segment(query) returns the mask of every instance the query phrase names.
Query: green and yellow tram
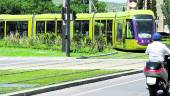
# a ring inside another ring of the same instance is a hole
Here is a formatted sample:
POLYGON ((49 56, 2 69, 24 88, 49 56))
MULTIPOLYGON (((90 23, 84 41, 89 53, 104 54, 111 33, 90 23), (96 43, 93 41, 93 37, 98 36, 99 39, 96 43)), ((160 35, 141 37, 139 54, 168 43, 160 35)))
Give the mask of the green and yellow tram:
POLYGON ((79 32, 79 34, 83 34, 83 36, 88 36, 93 39, 94 38, 100 35, 102 35, 107 39, 107 43, 108 43, 112 44, 113 48, 115 48, 127 50, 144 50, 146 47, 149 42, 150 44, 151 33, 152 35, 154 31, 155 33, 155 20, 154 14, 152 11, 148 10, 132 10, 130 11, 124 12, 108 13, 104 13, 84 14, 78 14, 77 16, 76 23, 73 27, 77 29, 73 32, 79 32), (78 21, 78 25, 77 23, 78 21))
MULTIPOLYGON (((113 48, 117 48, 127 50, 141 50, 145 49, 147 44, 150 43, 151 34, 156 31, 155 30, 155 26, 154 17, 155 19, 153 12, 148 10, 130 10, 132 11, 109 13, 94 13, 90 14, 82 13, 76 15, 76 20, 71 21, 70 28, 70 34, 72 39, 75 34, 81 35, 80 36, 80 38, 88 37, 92 39, 93 40, 98 36, 102 35, 106 39, 108 44, 112 44, 113 48)), ((62 34, 62 19, 61 14, 48 14, 26 15, 11 15, 4 14, 0 15, 0 38, 6 37, 7 35, 14 34, 17 32, 22 36, 24 35, 29 37, 36 36, 36 34, 47 33, 51 33, 62 34)))
POLYGON ((61 32, 62 26, 61 19, 61 15, 59 14, 40 14, 36 15, 0 15, 0 37, 2 38, 8 36, 6 35, 15 34, 17 31, 20 35, 21 36, 26 36, 31 37, 36 35, 37 34, 42 33, 46 33, 55 32, 56 34, 60 34, 61 32))
POLYGON ((116 33, 114 37, 114 42, 115 48, 117 48, 129 50, 141 50, 145 49, 148 44, 149 42, 150 44, 151 34, 156 31, 154 19, 155 18, 153 12, 148 10, 134 10, 132 11, 128 11, 124 13, 125 12, 120 12, 116 14, 115 27, 115 29, 113 33, 116 33))

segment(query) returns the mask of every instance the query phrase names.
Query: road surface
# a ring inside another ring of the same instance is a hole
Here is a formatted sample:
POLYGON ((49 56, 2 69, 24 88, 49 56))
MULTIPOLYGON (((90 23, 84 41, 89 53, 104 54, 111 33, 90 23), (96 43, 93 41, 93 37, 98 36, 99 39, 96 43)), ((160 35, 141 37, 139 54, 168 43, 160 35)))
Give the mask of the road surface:
MULTIPOLYGON (((70 88, 68 88, 60 90, 49 92, 36 95, 33 96, 149 96, 148 91, 146 87, 145 81, 145 77, 144 77, 143 73, 139 73, 141 74, 129 75, 131 76, 125 76, 118 78, 104 81, 90 84, 78 86, 70 88)), ((163 96, 161 92, 160 91, 158 96, 163 96)))

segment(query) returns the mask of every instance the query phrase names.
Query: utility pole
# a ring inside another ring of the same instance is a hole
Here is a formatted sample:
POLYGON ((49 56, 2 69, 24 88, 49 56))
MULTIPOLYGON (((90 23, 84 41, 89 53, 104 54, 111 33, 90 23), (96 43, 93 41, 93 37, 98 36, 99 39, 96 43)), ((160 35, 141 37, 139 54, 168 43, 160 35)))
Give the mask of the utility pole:
POLYGON ((147 10, 147 0, 144 0, 144 9, 147 10))
POLYGON ((92 0, 89 0, 89 13, 92 13, 92 0))
POLYGON ((66 10, 67 16, 66 14, 67 19, 65 20, 67 20, 66 29, 66 56, 69 57, 70 57, 70 0, 67 0, 66 6, 66 10))
POLYGON ((63 0, 62 16, 63 21, 62 19, 62 22, 63 27, 62 30, 62 36, 63 34, 62 39, 62 50, 64 51, 65 50, 67 58, 68 57, 70 57, 70 0, 63 0))
POLYGON ((66 41, 65 38, 66 24, 65 14, 66 12, 66 2, 65 4, 66 0, 63 0, 62 14, 62 52, 65 52, 66 47, 65 49, 66 42, 65 44, 66 41))

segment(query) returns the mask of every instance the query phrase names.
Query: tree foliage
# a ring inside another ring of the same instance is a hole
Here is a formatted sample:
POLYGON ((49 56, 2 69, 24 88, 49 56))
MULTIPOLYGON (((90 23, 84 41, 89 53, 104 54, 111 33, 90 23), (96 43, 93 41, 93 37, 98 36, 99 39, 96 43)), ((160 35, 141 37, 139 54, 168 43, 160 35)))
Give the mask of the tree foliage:
POLYGON ((56 6, 50 1, 52 0, 0 0, 0 14, 30 14, 37 13, 35 14, 42 13, 52 13, 57 12, 61 9, 60 6, 56 6))
MULTIPOLYGON (((77 13, 88 13, 89 9, 89 2, 86 1, 88 0, 72 0, 71 5, 71 9, 77 13)), ((106 4, 104 2, 100 2, 97 0, 92 0, 97 10, 97 12, 106 12, 106 4)), ((92 6, 92 10, 94 13, 94 9, 92 6)))
POLYGON ((151 6, 154 4, 151 4, 151 0, 147 0, 147 9, 151 9, 151 6))
POLYGON ((157 13, 156 10, 157 12, 156 5, 156 0, 152 0, 151 9, 154 13, 157 18, 157 13))
MULTIPOLYGON (((147 10, 152 10, 154 13, 157 18, 157 15, 156 10, 157 12, 156 7, 156 0, 147 0, 146 4, 147 2, 147 10)), ((138 5, 138 9, 143 9, 145 5, 144 2, 146 0, 138 0, 137 7, 138 5)))
POLYGON ((144 5, 144 3, 143 5, 144 0, 138 0, 137 7, 138 5, 138 9, 143 9, 144 5))
MULTIPOLYGON (((61 12, 62 4, 57 6, 52 3, 52 0, 0 0, 0 14, 32 14, 36 13, 34 14, 49 13, 57 13, 61 12)), ((88 6, 90 5, 86 4, 89 2, 84 2, 87 0, 71 0, 71 9, 76 12, 79 13, 80 13, 88 12, 88 6)), ((94 4, 96 7, 99 13, 100 12, 104 12, 106 7, 106 4, 102 2, 98 2, 98 0, 93 0, 94 4)))
POLYGON ((162 6, 162 10, 164 15, 166 19, 166 22, 168 25, 170 29, 170 1, 168 0, 164 0, 164 4, 162 6))

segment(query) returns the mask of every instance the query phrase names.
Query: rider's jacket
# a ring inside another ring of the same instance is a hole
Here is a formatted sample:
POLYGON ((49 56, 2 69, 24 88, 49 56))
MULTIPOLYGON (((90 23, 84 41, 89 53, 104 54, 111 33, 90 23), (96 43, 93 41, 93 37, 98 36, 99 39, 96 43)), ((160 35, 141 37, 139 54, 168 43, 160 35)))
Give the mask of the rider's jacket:
POLYGON ((151 44, 150 43, 146 49, 145 53, 148 55, 149 55, 149 61, 154 62, 163 62, 164 61, 164 57, 165 55, 169 55, 170 53, 170 49, 168 48, 167 47, 164 43, 163 45, 160 41, 153 41, 151 44))

